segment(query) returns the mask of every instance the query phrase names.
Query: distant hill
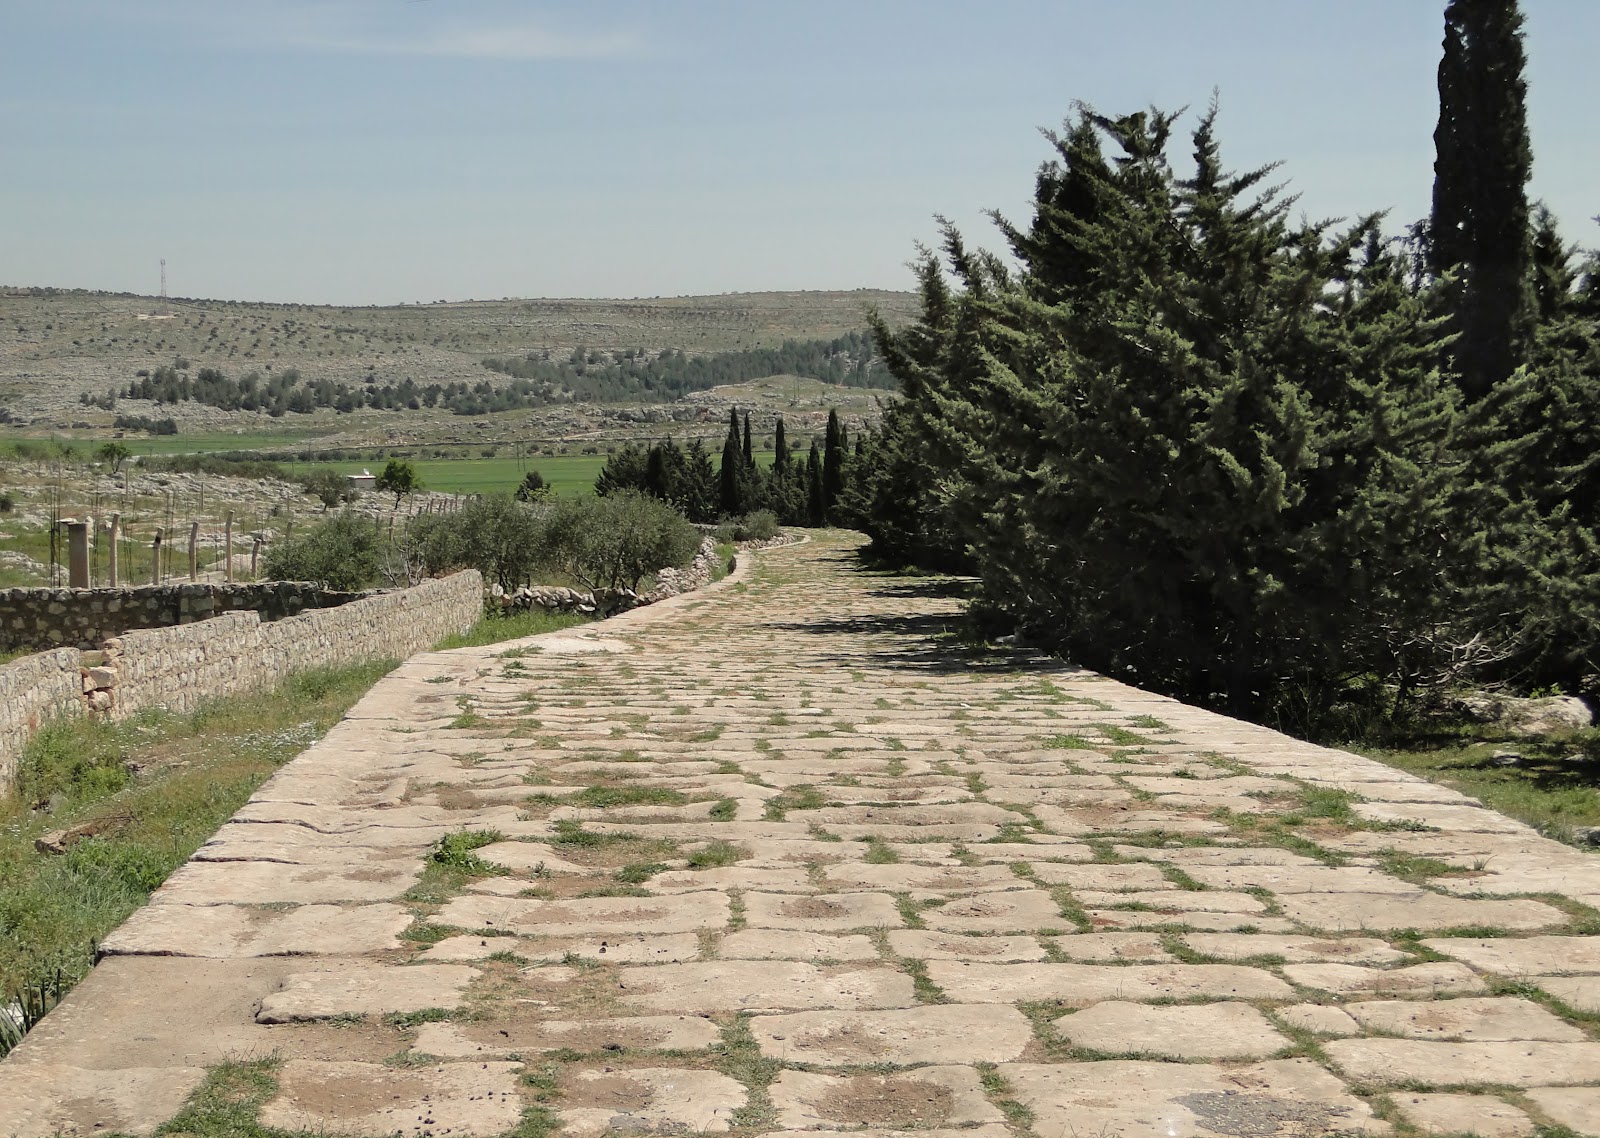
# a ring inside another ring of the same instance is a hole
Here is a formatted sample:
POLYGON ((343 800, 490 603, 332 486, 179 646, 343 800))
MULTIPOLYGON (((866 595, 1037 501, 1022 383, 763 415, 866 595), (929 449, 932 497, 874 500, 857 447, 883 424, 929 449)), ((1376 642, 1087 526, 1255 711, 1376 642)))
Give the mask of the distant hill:
MULTIPOLYGON (((671 348, 692 358, 712 353, 778 349, 787 341, 835 340, 865 329, 867 309, 876 308, 893 324, 909 319, 915 311, 915 294, 877 290, 751 293, 640 299, 518 299, 373 307, 272 304, 23 287, 0 290, 0 408, 29 427, 111 426, 110 393, 123 393, 139 372, 172 367, 192 376, 207 368, 237 381, 255 371, 262 385, 291 368, 306 382, 349 386, 506 385, 514 378, 484 364, 585 348, 612 357, 625 352, 658 354, 671 348)), ((184 430, 266 419, 264 414, 185 403, 177 405, 119 399, 123 413, 176 415, 184 430)), ((314 417, 331 417, 336 413, 324 407, 314 417)))

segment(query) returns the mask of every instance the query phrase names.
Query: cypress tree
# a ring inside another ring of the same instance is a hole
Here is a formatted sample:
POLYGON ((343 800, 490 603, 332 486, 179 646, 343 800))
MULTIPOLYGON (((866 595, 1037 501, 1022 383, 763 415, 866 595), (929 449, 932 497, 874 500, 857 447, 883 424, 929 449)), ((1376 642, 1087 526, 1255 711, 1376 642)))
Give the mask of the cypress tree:
POLYGON ((1521 14, 1517 0, 1451 0, 1446 9, 1443 54, 1438 71, 1440 107, 1436 133, 1435 185, 1428 236, 1430 267, 1437 276, 1455 273, 1442 298, 1458 338, 1449 350, 1464 394, 1475 400, 1508 377, 1521 360, 1530 333, 1531 303, 1528 274, 1530 255, 1528 185, 1533 159, 1525 112, 1527 88, 1521 14))
POLYGON ((782 474, 789 467, 791 456, 787 441, 784 420, 780 414, 776 419, 775 434, 775 453, 772 468, 776 474, 782 474))
POLYGON ((826 425, 822 480, 822 505, 825 518, 830 514, 843 486, 844 437, 843 430, 836 410, 831 409, 826 425))
POLYGON ((732 410, 730 414, 729 430, 724 444, 719 475, 719 505, 724 516, 739 517, 745 513, 742 445, 740 427, 737 410, 732 410))
POLYGON ((746 411, 743 422, 742 449, 742 455, 744 466, 747 472, 754 470, 754 464, 751 417, 750 411, 746 411))
POLYGON ((825 508, 823 474, 823 463, 814 438, 805 466, 806 490, 806 524, 812 527, 819 527, 825 524, 825 508))

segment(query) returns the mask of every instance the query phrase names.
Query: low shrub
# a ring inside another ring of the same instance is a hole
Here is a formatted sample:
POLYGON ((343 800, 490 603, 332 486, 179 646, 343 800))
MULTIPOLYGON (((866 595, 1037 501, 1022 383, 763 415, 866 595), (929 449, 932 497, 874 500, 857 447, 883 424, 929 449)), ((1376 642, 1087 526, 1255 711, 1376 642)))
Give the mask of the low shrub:
POLYGON ((552 508, 545 523, 545 537, 551 561, 589 588, 637 589, 644 577, 662 568, 687 566, 699 547, 700 533, 677 511, 654 497, 628 489, 601 497, 560 499, 552 508))
POLYGON ((298 536, 270 547, 264 562, 265 574, 269 579, 311 581, 333 590, 354 591, 377 584, 385 575, 386 541, 373 522, 347 511, 330 517, 298 536))

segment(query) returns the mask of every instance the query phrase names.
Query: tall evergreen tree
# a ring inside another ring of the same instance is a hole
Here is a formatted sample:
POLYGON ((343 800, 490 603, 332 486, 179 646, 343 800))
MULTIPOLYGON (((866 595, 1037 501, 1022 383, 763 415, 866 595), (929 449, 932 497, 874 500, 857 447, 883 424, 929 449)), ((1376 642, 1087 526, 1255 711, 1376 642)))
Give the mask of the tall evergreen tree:
POLYGON ((822 492, 823 513, 825 518, 829 517, 843 487, 844 452, 844 432, 836 409, 830 409, 826 427, 823 459, 822 492))
POLYGON ((1457 338, 1449 351, 1462 388, 1470 400, 1480 398, 1510 375, 1520 361, 1531 332, 1529 205, 1525 190, 1531 175, 1532 155, 1525 110, 1527 88, 1521 14, 1517 0, 1451 0, 1446 8, 1443 54, 1438 71, 1439 117, 1435 135, 1435 182, 1428 238, 1431 267, 1436 275, 1454 274, 1443 295, 1457 338))
POLYGON ((1436 372, 1441 333, 1369 217, 1344 232, 1288 220, 1292 204, 1264 185, 1272 168, 1230 174, 1220 160, 1213 109, 1194 132, 1193 176, 1178 178, 1167 159, 1175 116, 1155 112, 1110 119, 1086 109, 1055 142, 1058 160, 1040 171, 1031 226, 1002 225, 1021 269, 969 249, 949 230, 945 250, 954 290, 931 259, 922 265, 924 314, 904 331, 875 330, 908 407, 879 433, 906 439, 878 463, 891 514, 878 531, 913 543, 920 535, 892 490, 898 478, 925 487, 923 537, 945 529, 975 565, 984 608, 1088 665, 1247 715, 1273 712, 1303 728, 1348 695, 1352 677, 1382 677, 1402 693, 1432 669, 1460 626, 1451 576, 1468 560, 1451 507, 1455 397, 1436 372))
POLYGON ((743 463, 747 472, 753 472, 755 466, 752 435, 751 413, 746 411, 743 419, 742 452, 743 463))
POLYGON ((826 524, 826 512, 824 496, 823 463, 816 443, 813 438, 804 470, 806 483, 806 524, 813 527, 819 527, 826 524))
POLYGON ((791 454, 788 445, 783 417, 779 415, 776 420, 775 431, 775 453, 772 468, 775 473, 782 474, 789 466, 791 459, 791 454))
POLYGON ((746 480, 744 476, 741 432, 737 410, 731 410, 729 428, 724 443, 719 474, 719 502, 723 516, 740 517, 746 512, 745 494, 746 480))

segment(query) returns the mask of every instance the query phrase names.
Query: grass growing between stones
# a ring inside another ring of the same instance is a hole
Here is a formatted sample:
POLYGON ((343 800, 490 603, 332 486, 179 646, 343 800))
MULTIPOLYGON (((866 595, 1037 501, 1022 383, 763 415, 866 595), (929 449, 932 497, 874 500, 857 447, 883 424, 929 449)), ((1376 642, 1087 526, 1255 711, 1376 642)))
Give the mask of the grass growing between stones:
POLYGON ((191 1096, 180 1113, 156 1131, 157 1135, 187 1138, 271 1138, 283 1132, 261 1126, 258 1121, 259 1111, 277 1090, 277 1059, 225 1063, 209 1070, 203 1083, 191 1096))
POLYGON ((467 632, 446 637, 435 647, 439 650, 483 646, 566 629, 592 622, 590 617, 574 614, 548 613, 541 610, 529 610, 506 615, 486 614, 467 632))
POLYGON ((91 967, 93 945, 123 921, 283 764, 323 735, 368 688, 396 665, 389 660, 346 667, 304 672, 273 691, 215 701, 188 715, 147 715, 117 724, 76 719, 49 725, 35 736, 21 757, 17 791, 0 799, 0 1004, 60 973, 65 991, 91 967), (33 843, 48 831, 79 829, 91 831, 59 853, 44 853, 33 843))
POLYGON ((1585 754, 1569 754, 1574 748, 1557 743, 1521 742, 1510 744, 1499 742, 1465 743, 1455 739, 1446 744, 1425 749, 1385 749, 1346 744, 1351 751, 1454 789, 1480 800, 1485 806, 1523 822, 1558 840, 1569 840, 1574 827, 1600 826, 1600 785, 1596 785, 1594 759, 1585 754), (1522 756, 1515 765, 1496 765, 1491 757, 1504 747, 1522 756))

